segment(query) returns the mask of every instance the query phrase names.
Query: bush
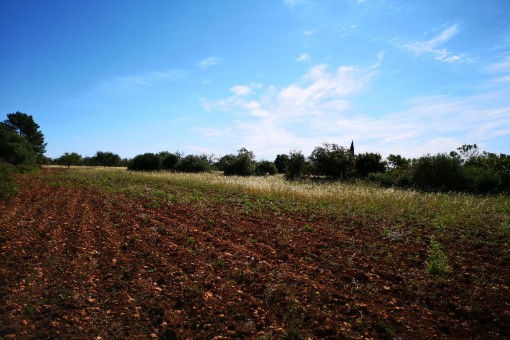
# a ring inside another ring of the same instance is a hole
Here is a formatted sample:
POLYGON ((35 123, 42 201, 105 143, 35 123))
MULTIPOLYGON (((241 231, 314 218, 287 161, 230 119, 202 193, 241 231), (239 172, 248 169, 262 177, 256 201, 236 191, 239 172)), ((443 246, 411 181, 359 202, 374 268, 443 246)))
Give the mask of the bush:
POLYGON ((286 172, 286 168, 289 158, 289 156, 284 154, 280 154, 276 156, 274 163, 278 171, 278 173, 284 173, 286 172))
POLYGON ((119 155, 111 152, 106 152, 98 151, 95 155, 91 160, 94 165, 97 165, 107 167, 113 167, 120 166, 122 161, 119 155))
POLYGON ((445 154, 439 154, 435 156, 425 156, 418 159, 413 166, 413 184, 419 189, 437 191, 460 191, 466 188, 464 172, 461 159, 445 154))
POLYGON ((179 157, 178 155, 169 153, 169 154, 164 157, 162 161, 162 165, 164 169, 169 170, 173 170, 179 161, 179 157))
POLYGON ((128 166, 128 170, 143 171, 156 171, 162 169, 162 164, 161 159, 158 155, 151 153, 147 153, 140 155, 138 155, 131 160, 128 166))
POLYGON ((257 163, 255 171, 255 174, 259 176, 268 175, 275 175, 278 171, 276 166, 274 162, 266 161, 261 161, 257 163))
POLYGON ((323 146, 315 148, 309 158, 312 164, 313 175, 330 177, 336 179, 348 179, 354 172, 355 159, 350 150, 348 150, 335 144, 323 143, 323 146))
POLYGON ((174 167, 176 171, 190 173, 197 173, 210 171, 210 166, 208 162, 199 156, 193 155, 189 155, 179 160, 180 161, 174 167))
POLYGON ((299 151, 290 151, 289 158, 287 163, 285 176, 287 180, 298 180, 304 178, 307 172, 306 169, 306 163, 305 156, 299 151))
POLYGON ((250 176, 255 174, 256 166, 254 160, 254 153, 243 148, 238 151, 238 156, 231 156, 225 159, 225 163, 223 166, 224 175, 229 176, 250 176))
POLYGON ((380 173, 385 172, 386 167, 384 163, 380 154, 376 153, 365 153, 359 154, 355 157, 355 167, 357 175, 362 178, 366 178, 370 173, 380 173))
MULTIPOLYGON (((480 168, 484 169, 499 177, 501 181, 500 190, 505 192, 510 193, 510 155, 501 154, 497 155, 493 153, 483 152, 483 154, 471 158, 467 160, 465 164, 466 168, 472 168, 470 167, 480 168)), ((475 175, 475 177, 481 176, 487 178, 484 181, 488 180, 487 175, 475 175)), ((469 170, 468 172, 468 176, 471 175, 469 172, 475 170, 469 170)))
POLYGON ((0 161, 6 162, 15 165, 21 164, 25 164, 36 165, 36 155, 27 139, 20 135, 10 130, 2 124, 0 124, 0 161))
POLYGON ((412 186, 412 175, 411 171, 403 169, 393 169, 383 173, 372 173, 368 175, 368 179, 372 181, 378 182, 380 186, 387 187, 399 187, 406 188, 412 186))
POLYGON ((29 174, 38 172, 40 169, 39 165, 29 164, 20 164, 15 167, 16 168, 16 172, 22 174, 29 174))
POLYGON ((465 173, 466 189, 470 192, 483 194, 499 192, 501 189, 502 181, 499 175, 490 170, 479 167, 474 167, 467 166, 465 169, 465 173))
POLYGON ((428 253, 427 268, 429 273, 433 275, 445 275, 451 272, 451 268, 448 263, 448 259, 445 253, 443 252, 441 244, 432 236, 430 242, 430 247, 428 253))
POLYGON ((14 175, 16 172, 16 168, 12 165, 8 163, 4 162, 0 162, 0 199, 5 200, 12 196, 16 194, 18 190, 17 186, 14 180, 14 175))

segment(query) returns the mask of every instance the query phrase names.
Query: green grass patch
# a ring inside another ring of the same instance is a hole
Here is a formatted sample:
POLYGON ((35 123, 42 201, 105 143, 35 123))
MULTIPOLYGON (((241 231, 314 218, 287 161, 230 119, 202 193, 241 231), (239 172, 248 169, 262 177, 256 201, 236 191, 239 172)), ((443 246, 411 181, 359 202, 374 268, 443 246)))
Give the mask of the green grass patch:
POLYGON ((14 176, 16 172, 16 168, 10 164, 4 162, 0 162, 0 199, 5 200, 16 194, 18 190, 18 187, 15 181, 14 176))
POLYGON ((445 253, 443 252, 441 244, 436 240, 434 236, 432 236, 430 242, 430 247, 428 252, 428 256, 427 267, 429 273, 433 275, 445 275, 451 273, 451 268, 448 263, 448 259, 445 253))

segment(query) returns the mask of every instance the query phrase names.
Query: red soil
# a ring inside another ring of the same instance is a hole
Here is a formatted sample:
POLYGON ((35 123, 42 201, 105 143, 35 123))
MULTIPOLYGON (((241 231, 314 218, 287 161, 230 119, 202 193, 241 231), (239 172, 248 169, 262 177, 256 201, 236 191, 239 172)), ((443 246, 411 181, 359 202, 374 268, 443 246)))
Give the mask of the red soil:
POLYGON ((414 230, 412 239, 402 232, 384 236, 384 224, 357 217, 335 217, 318 214, 277 213, 266 211, 247 211, 241 206, 211 203, 191 204, 172 204, 154 208, 146 202, 127 199, 121 195, 107 194, 89 189, 45 186, 45 170, 40 175, 23 177, 23 190, 8 201, 0 201, 0 336, 7 338, 200 338, 256 338, 260 336, 299 338, 354 338, 423 339, 443 336, 447 338, 510 338, 510 251, 506 244, 461 241, 453 237, 442 242, 454 272, 446 277, 434 277, 426 271, 426 264, 430 233, 425 228, 414 230))

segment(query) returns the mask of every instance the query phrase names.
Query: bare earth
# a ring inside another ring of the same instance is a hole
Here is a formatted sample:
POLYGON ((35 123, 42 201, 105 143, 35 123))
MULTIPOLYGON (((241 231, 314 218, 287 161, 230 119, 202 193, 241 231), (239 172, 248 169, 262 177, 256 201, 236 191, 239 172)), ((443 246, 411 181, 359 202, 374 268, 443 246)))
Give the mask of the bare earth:
POLYGON ((23 190, 9 201, 0 201, 0 338, 163 338, 353 338, 426 339, 437 337, 456 338, 505 339, 510 337, 510 254, 508 244, 494 242, 487 243, 451 238, 442 242, 453 272, 445 277, 435 277, 426 271, 430 231, 425 227, 408 238, 405 232, 383 233, 385 225, 359 216, 335 217, 318 214, 279 213, 244 209, 241 205, 203 204, 170 204, 155 208, 147 202, 128 199, 118 194, 107 194, 90 189, 45 186, 45 176, 53 170, 43 170, 40 174, 22 177, 23 190))

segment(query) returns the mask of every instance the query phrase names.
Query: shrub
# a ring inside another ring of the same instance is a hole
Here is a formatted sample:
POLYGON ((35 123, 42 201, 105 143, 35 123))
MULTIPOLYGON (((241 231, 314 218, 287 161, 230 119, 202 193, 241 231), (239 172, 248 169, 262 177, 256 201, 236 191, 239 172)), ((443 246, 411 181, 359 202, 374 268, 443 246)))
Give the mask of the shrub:
POLYGON ((298 180, 304 178, 306 174, 306 163, 305 156, 299 151, 290 151, 289 158, 287 163, 285 176, 287 180, 298 180))
POLYGON ((128 166, 128 170, 143 171, 156 171, 162 169, 162 164, 161 159, 158 155, 151 153, 147 153, 140 155, 138 155, 131 160, 128 166))
POLYGON ((179 156, 175 154, 170 153, 164 157, 162 161, 162 165, 164 169, 170 170, 174 169, 177 164, 179 161, 179 156))
POLYGON ((120 166, 122 161, 119 155, 111 152, 106 152, 98 151, 92 159, 92 162, 96 165, 98 165, 108 167, 120 166))
POLYGON ((398 155, 390 154, 387 158, 387 162, 386 162, 389 168, 394 169, 408 169, 411 165, 413 160, 405 158, 400 155, 398 155))
POLYGON ((36 154, 28 140, 24 137, 10 130, 2 124, 0 124, 0 161, 6 162, 14 165, 25 164, 36 165, 36 154))
POLYGON ((461 159, 445 154, 439 154, 435 156, 430 156, 430 155, 419 158, 413 165, 413 182, 416 187, 423 190, 442 191, 457 191, 465 189, 465 178, 461 159))
MULTIPOLYGON (((500 191, 505 191, 510 194, 510 155, 501 154, 497 155, 493 153, 483 152, 483 154, 468 159, 465 164, 466 167, 475 167, 484 169, 489 171, 496 175, 500 178, 501 182, 500 187, 500 191)), ((481 175, 485 177, 487 181, 487 175, 481 175)), ((468 171, 468 176, 470 175, 468 171)))
POLYGON ((39 165, 33 164, 20 164, 15 167, 16 168, 16 172, 22 174, 29 174, 38 172, 40 169, 39 165))
POLYGON ((250 176, 255 174, 255 170, 256 166, 254 160, 254 153, 243 148, 238 151, 238 156, 230 157, 225 160, 225 164, 223 167, 224 175, 229 176, 250 176))
POLYGON ((381 154, 375 153, 364 153, 356 155, 355 160, 355 167, 357 175, 363 178, 367 177, 371 173, 381 173, 385 171, 385 164, 382 160, 381 154))
POLYGON ((427 267, 429 273, 433 275, 443 275, 447 274, 451 272, 451 268, 448 263, 448 259, 446 255, 443 251, 440 243, 435 240, 433 235, 430 241, 430 247, 428 252, 428 256, 427 267))
POLYGON ((502 185, 502 181, 499 175, 490 170, 479 167, 474 167, 468 166, 464 168, 465 174, 466 188, 469 192, 480 193, 480 194, 495 193, 500 191, 502 185))
POLYGON ((180 172, 193 173, 197 173, 210 171, 210 166, 208 162, 199 156, 193 155, 189 155, 179 160, 179 161, 175 166, 175 170, 180 172))
POLYGON ((314 175, 331 177, 337 179, 348 179, 354 172, 355 161, 351 151, 335 144, 323 143, 323 146, 315 148, 309 158, 312 164, 312 171, 314 175))
POLYGON ((378 182, 380 186, 387 187, 399 187, 406 188, 412 186, 412 173, 410 170, 400 169, 393 169, 383 173, 373 173, 369 174, 368 179, 372 181, 378 182))
POLYGON ((255 174, 259 176, 262 176, 267 174, 271 175, 275 175, 278 171, 276 165, 272 162, 263 160, 263 161, 258 162, 256 165, 255 174))
POLYGON ((17 193, 18 188, 14 180, 14 175, 16 172, 16 168, 12 165, 8 163, 4 162, 0 162, 0 199, 3 200, 7 199, 17 193))
POLYGON ((229 164, 234 160, 236 156, 232 154, 229 154, 224 156, 219 159, 216 165, 218 170, 223 171, 225 171, 228 167, 229 164))
POLYGON ((278 171, 278 173, 285 173, 287 164, 289 159, 289 156, 284 154, 280 154, 276 156, 274 163, 278 171))

